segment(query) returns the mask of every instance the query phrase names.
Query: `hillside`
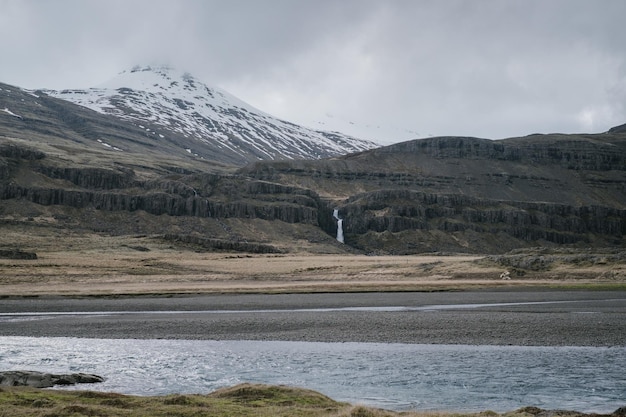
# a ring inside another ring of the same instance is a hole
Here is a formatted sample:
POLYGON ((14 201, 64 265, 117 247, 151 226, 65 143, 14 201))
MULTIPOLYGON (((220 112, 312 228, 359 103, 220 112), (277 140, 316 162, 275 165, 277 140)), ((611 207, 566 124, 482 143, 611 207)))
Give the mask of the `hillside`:
POLYGON ((619 127, 602 134, 560 135, 535 135, 496 141, 458 137, 427 138, 324 159, 261 161, 241 167, 241 159, 221 157, 216 161, 190 154, 180 142, 129 120, 124 120, 42 94, 0 84, 0 219, 4 232, 0 248, 37 252, 44 245, 72 245, 83 236, 143 236, 173 247, 189 247, 204 251, 400 254, 440 252, 475 253, 504 253, 514 249, 536 247, 623 248, 626 231, 626 133, 619 127), (334 210, 342 220, 345 245, 335 240, 338 224, 334 210))
POLYGON ((474 138, 446 137, 409 141, 374 150, 321 161, 306 161, 259 163, 244 168, 241 172, 254 178, 311 188, 339 208, 347 243, 366 251, 404 253, 435 251, 502 252, 521 247, 559 244, 612 246, 622 245, 626 227, 626 135, 622 131, 594 135, 538 135, 495 141, 474 138))

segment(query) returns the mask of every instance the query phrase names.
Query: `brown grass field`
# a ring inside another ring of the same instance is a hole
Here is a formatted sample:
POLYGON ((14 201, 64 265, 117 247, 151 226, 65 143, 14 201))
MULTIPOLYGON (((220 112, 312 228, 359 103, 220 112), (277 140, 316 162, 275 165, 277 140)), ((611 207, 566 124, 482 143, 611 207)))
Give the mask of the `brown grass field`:
MULTIPOLYGON (((445 255, 379 256, 298 253, 265 255, 198 251, 188 248, 174 247, 167 243, 148 237, 106 237, 95 235, 80 235, 35 242, 37 260, 0 259, 0 296, 71 295, 139 295, 225 293, 255 293, 382 291, 422 291, 518 287, 572 287, 626 289, 626 265, 622 262, 606 262, 580 263, 556 262, 540 271, 512 272, 509 279, 503 279, 499 276, 509 268, 475 255, 445 255)), ((5 236, 4 239, 20 240, 19 236, 5 236)))

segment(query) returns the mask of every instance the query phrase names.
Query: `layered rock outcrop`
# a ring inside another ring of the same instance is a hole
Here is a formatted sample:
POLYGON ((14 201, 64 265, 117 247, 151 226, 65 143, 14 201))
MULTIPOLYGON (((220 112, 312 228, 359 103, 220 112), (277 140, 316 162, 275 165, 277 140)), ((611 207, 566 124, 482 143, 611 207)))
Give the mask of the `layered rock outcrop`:
POLYGON ((132 169, 122 168, 116 170, 86 167, 59 167, 42 163, 33 166, 24 161, 33 154, 25 150, 20 152, 18 147, 12 146, 7 148, 11 157, 4 159, 5 165, 22 166, 21 170, 28 169, 46 179, 31 180, 27 185, 9 175, 0 185, 0 200, 20 199, 44 206, 57 205, 81 209, 89 207, 109 211, 135 211, 142 210, 155 215, 185 216, 277 220, 292 223, 318 224, 319 197, 311 190, 260 181, 252 181, 236 176, 212 174, 175 175, 146 180, 139 180, 132 169))
POLYGON ((470 251, 504 251, 521 245, 566 244, 593 245, 621 245, 626 234, 626 136, 617 132, 613 134, 589 135, 538 135, 498 141, 464 137, 431 138, 401 143, 371 151, 319 162, 305 161, 272 163, 262 162, 242 170, 248 175, 268 181, 308 183, 321 194, 339 190, 336 204, 340 209, 347 243, 367 251, 375 248, 377 252, 410 253, 421 250, 470 251))
MULTIPOLYGON (((484 200, 457 194, 450 195, 425 193, 405 190, 382 190, 351 197, 341 208, 345 233, 353 237, 370 233, 397 233, 415 231, 428 232, 433 231, 444 232, 448 235, 483 235, 485 243, 493 235, 505 235, 522 242, 542 242, 556 244, 591 244, 596 236, 604 236, 609 244, 620 243, 626 234, 626 210, 597 206, 586 206, 578 207, 552 203, 484 200)), ((455 250, 450 245, 432 247, 438 250, 455 250)), ((456 250, 472 251, 471 246, 456 250)))
MULTIPOLYGON (((576 207, 549 203, 509 201, 495 201, 479 199, 463 195, 432 194, 406 190, 382 190, 356 196, 348 199, 342 209, 343 216, 350 220, 346 225, 346 231, 354 233, 362 233, 368 230, 398 232, 409 229, 426 229, 433 226, 432 220, 440 219, 437 228, 447 231, 471 230, 489 232, 501 231, 503 227, 513 236, 526 240, 546 239, 549 232, 554 233, 554 238, 560 233, 571 235, 593 233, 609 235, 619 237, 626 234, 626 210, 595 206, 576 207)), ((558 243, 572 243, 563 241, 558 243)))
POLYGON ((142 210, 153 215, 188 216, 225 218, 237 218, 273 220, 278 220, 290 223, 297 223, 318 224, 318 204, 308 200, 303 200, 291 202, 278 200, 272 201, 256 201, 252 199, 248 200, 230 201, 211 200, 201 197, 188 197, 162 192, 148 192, 144 194, 136 194, 122 191, 114 192, 106 192, 87 190, 76 190, 41 188, 29 188, 13 185, 0 186, 0 199, 22 199, 40 205, 58 205, 76 208, 83 208, 92 207, 98 210, 117 211, 133 211, 142 210))

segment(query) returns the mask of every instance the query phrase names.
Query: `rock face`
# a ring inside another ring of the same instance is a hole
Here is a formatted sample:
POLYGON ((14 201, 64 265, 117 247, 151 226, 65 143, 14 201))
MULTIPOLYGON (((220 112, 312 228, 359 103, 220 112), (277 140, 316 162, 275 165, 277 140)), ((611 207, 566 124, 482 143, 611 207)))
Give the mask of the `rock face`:
POLYGON ((531 245, 557 244, 621 246, 626 232, 626 134, 618 132, 598 135, 536 135, 499 141, 461 137, 432 138, 406 142, 366 152, 323 161, 296 161, 288 163, 259 163, 242 169, 246 174, 262 180, 298 183, 307 183, 322 195, 339 189, 344 197, 336 201, 343 223, 347 243, 364 251, 403 254, 429 251, 500 252, 531 245))
POLYGON ((616 410, 612 414, 583 413, 578 411, 570 410, 550 410, 542 409, 537 407, 529 406, 531 407, 526 407, 516 410, 517 414, 518 413, 528 414, 537 417, 610 417, 623 417, 626 413, 626 407, 621 407, 616 410))
POLYGON ((46 388, 58 385, 71 385, 83 383, 96 383, 103 382, 104 378, 96 375, 83 373, 63 374, 53 374, 34 371, 5 371, 0 373, 0 386, 28 386, 38 388, 46 388))
MULTIPOLYGON (((79 179, 80 187, 54 188, 31 187, 12 184, 0 185, 0 199, 15 199, 28 201, 43 206, 58 205, 80 209, 92 207, 98 210, 131 212, 140 210, 155 215, 186 216, 224 218, 236 218, 276 220, 292 223, 318 224, 319 197, 310 190, 282 186, 278 184, 264 184, 260 182, 247 182, 240 178, 225 176, 211 176, 208 182, 203 176, 193 176, 181 178, 174 182, 170 180, 148 182, 132 182, 132 177, 126 181, 113 172, 104 176, 102 170, 88 170, 68 170, 64 171, 79 179), (201 184, 204 189, 195 190, 185 185, 185 181, 201 184), (128 187, 115 187, 122 183, 128 187), (94 184, 94 188, 84 184, 94 184)), ((74 182, 65 177, 56 177, 61 171, 54 171, 56 179, 62 179, 74 182)))
POLYGON ((621 124, 623 125, 616 126, 610 129, 609 129, 608 133, 622 133, 626 132, 626 124, 621 124))

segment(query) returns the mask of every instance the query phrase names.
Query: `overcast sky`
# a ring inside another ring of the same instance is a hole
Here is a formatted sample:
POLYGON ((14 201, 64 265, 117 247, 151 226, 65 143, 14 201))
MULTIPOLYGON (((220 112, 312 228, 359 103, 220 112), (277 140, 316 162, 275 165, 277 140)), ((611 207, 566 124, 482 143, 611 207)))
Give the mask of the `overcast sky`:
POLYGON ((355 128, 371 126, 367 133, 384 143, 434 135, 466 135, 493 139, 537 133, 603 132, 626 121, 626 0, 218 0, 0 0, 0 82, 31 88, 83 88, 95 86, 136 65, 167 64, 189 72, 208 85, 219 86, 260 109, 290 121, 308 124, 318 121, 333 129, 348 121, 355 128))

